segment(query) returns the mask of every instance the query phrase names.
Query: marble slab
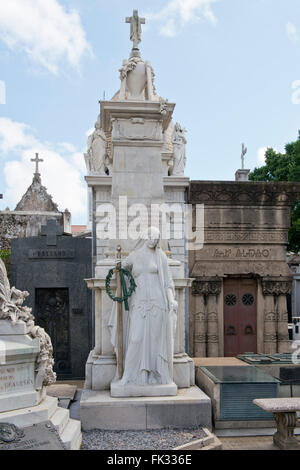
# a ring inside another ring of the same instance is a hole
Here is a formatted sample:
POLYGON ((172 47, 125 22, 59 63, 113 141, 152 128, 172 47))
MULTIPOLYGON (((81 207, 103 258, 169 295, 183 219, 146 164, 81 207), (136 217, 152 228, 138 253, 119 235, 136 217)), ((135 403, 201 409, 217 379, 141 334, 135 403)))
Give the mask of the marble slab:
POLYGON ((111 397, 144 397, 167 396, 175 396, 177 393, 177 386, 174 382, 170 384, 164 385, 138 385, 134 384, 132 385, 128 384, 124 385, 119 381, 111 383, 111 397))

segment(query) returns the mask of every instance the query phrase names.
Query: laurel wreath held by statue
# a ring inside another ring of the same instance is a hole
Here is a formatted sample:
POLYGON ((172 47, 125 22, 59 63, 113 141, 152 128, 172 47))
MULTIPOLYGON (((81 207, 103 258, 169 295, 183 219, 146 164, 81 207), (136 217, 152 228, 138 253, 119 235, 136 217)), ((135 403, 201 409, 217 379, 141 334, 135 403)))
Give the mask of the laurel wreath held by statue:
POLYGON ((134 279, 132 275, 129 271, 125 269, 120 267, 116 267, 115 269, 110 269, 107 275, 105 283, 107 295, 114 301, 119 302, 124 302, 126 312, 129 311, 128 299, 130 298, 132 294, 135 290, 136 286, 134 279), (113 275, 116 271, 119 271, 121 279, 122 291, 123 294, 122 297, 114 296, 111 291, 110 283, 113 275), (129 284, 129 290, 127 290, 127 286, 126 284, 125 277, 127 277, 129 284))

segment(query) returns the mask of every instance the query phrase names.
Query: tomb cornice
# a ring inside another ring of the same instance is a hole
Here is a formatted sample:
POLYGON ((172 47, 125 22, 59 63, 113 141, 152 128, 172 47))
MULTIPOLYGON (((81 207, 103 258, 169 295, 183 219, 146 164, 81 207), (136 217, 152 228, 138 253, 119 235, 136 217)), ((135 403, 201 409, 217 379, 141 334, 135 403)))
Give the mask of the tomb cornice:
POLYGON ((191 181, 189 191, 189 203, 203 203, 207 205, 218 206, 234 205, 235 206, 241 205, 246 206, 291 206, 295 204, 300 197, 300 182, 255 182, 249 181, 245 182, 225 181, 191 181))
POLYGON ((175 106, 175 103, 166 103, 162 110, 161 101, 131 101, 125 100, 123 101, 100 101, 101 113, 101 127, 106 132, 110 133, 112 129, 112 119, 122 118, 129 119, 133 117, 148 119, 162 120, 162 128, 164 132, 170 123, 175 106))

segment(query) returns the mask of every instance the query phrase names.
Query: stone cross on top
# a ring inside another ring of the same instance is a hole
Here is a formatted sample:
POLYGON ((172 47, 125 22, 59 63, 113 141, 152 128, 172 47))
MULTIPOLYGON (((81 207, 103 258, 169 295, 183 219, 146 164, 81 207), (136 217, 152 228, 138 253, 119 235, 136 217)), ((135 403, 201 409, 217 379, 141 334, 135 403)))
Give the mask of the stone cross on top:
POLYGON ((130 40, 133 41, 133 49, 138 49, 138 45, 141 41, 142 30, 141 25, 141 24, 145 24, 145 18, 140 18, 138 15, 138 10, 133 10, 133 16, 131 17, 126 17, 126 23, 130 23, 131 24, 130 31, 130 40))
POLYGON ((36 155, 35 159, 31 159, 31 162, 34 162, 36 164, 35 173, 35 174, 39 174, 39 162, 43 162, 44 161, 43 159, 39 159, 39 155, 37 152, 36 155))
POLYGON ((46 242, 47 246, 56 246, 57 244, 57 236, 61 236, 63 234, 63 230, 61 226, 56 223, 58 222, 54 219, 48 219, 47 221, 47 225, 41 227, 41 235, 47 237, 46 242))
POLYGON ((242 165, 242 169, 244 169, 245 165, 245 156, 247 152, 247 148, 245 146, 243 142, 242 144, 242 151, 241 155, 242 165))

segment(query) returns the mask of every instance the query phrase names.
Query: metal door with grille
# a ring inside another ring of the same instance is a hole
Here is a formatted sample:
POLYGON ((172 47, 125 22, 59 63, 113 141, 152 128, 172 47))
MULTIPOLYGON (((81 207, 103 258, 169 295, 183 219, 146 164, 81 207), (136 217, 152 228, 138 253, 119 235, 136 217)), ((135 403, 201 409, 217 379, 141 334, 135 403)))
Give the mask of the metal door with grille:
POLYGON ((257 285, 255 279, 224 279, 224 356, 233 357, 246 352, 257 353, 257 285))
POLYGON ((36 289, 35 302, 35 318, 36 322, 39 326, 43 327, 50 337, 52 342, 54 359, 55 362, 54 369, 59 375, 71 373, 70 348, 69 314, 69 289, 65 288, 40 288, 36 289))

